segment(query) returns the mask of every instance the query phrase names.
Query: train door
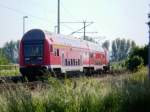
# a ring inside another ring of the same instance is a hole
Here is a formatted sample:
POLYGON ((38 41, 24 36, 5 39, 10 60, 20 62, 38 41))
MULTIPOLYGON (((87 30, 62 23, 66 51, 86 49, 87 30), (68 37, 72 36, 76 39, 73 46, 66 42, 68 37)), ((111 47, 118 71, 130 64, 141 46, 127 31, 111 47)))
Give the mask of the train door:
POLYGON ((82 55, 80 55, 80 65, 81 67, 83 62, 82 61, 82 55))
POLYGON ((63 63, 60 65, 64 66, 65 65, 64 52, 63 50, 62 53, 61 63, 63 63))

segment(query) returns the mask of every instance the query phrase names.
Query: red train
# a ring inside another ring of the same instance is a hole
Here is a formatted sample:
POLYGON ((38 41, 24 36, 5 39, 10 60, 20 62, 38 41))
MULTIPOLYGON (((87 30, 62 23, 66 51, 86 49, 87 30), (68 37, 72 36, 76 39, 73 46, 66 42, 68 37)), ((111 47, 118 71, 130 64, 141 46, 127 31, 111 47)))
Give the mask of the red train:
POLYGON ((72 71, 79 71, 88 73, 89 72, 99 71, 108 69, 109 58, 107 50, 102 48, 100 45, 87 41, 70 36, 68 36, 53 34, 49 32, 40 30, 41 29, 33 29, 24 34, 24 35, 20 43, 19 55, 19 59, 20 71, 23 76, 25 76, 30 79, 40 74, 44 71, 42 70, 47 70, 53 73, 64 73, 72 71))

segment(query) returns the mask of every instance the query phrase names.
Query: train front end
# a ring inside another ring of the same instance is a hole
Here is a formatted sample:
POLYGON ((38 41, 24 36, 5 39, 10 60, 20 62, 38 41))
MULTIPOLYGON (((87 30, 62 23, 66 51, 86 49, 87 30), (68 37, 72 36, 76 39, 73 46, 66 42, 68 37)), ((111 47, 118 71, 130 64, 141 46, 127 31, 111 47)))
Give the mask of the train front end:
POLYGON ((49 59, 49 50, 48 48, 49 44, 47 39, 46 38, 45 33, 41 30, 37 29, 33 29, 24 34, 24 35, 20 43, 19 56, 19 60, 20 70, 21 74, 31 80, 32 78, 33 80, 36 76, 43 75, 43 73, 48 67, 46 66, 50 64, 49 59))

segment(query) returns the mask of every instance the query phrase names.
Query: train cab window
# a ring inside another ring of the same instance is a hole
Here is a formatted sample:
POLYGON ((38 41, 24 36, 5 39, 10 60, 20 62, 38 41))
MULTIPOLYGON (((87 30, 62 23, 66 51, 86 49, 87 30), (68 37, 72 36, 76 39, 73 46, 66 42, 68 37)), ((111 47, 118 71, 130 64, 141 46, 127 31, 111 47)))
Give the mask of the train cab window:
POLYGON ((44 45, 40 44, 35 45, 37 44, 33 45, 28 44, 30 45, 26 44, 28 45, 24 45, 24 53, 25 57, 36 57, 34 56, 38 57, 42 57, 43 55, 43 46, 44 45))
POLYGON ((55 56, 59 56, 59 49, 55 48, 54 49, 54 54, 55 56))

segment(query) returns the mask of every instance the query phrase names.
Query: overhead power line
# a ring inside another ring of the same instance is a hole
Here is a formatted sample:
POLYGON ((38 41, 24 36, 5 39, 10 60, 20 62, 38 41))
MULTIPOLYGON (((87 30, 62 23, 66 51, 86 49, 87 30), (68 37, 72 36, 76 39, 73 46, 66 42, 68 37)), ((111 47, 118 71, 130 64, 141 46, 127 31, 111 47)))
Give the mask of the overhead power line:
POLYGON ((72 36, 73 34, 78 32, 90 25, 93 23, 91 23, 87 25, 71 33, 72 36))
POLYGON ((49 22, 51 20, 47 20, 41 17, 36 16, 23 11, 13 8, 7 6, 2 4, 0 4, 0 7, 3 8, 4 8, 17 13, 23 15, 27 15, 34 18, 45 22, 49 22))

